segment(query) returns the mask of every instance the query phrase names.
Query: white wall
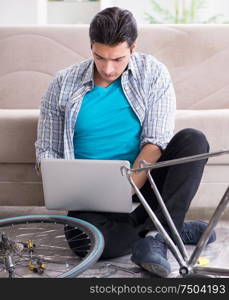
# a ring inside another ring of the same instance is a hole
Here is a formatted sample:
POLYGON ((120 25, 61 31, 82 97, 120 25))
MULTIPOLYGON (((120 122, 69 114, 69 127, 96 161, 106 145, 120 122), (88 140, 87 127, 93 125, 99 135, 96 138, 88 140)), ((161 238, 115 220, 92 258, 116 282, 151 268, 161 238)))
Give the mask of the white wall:
POLYGON ((205 19, 207 19, 214 15, 220 15, 221 13, 222 17, 221 16, 220 21, 228 21, 229 23, 229 1, 227 0, 206 0, 207 9, 203 10, 202 13, 202 17, 205 19))
MULTIPOLYGON (((85 6, 80 9, 75 10, 76 4, 76 0, 66 0, 66 4, 70 5, 66 9, 60 8, 63 3, 59 2, 49 2, 46 0, 0 0, 0 25, 7 25, 14 24, 12 25, 25 24, 37 24, 56 23, 60 24, 65 23, 69 24, 84 23, 90 23, 92 18, 98 11, 107 7, 117 6, 131 10, 136 18, 138 23, 146 23, 145 12, 153 13, 153 9, 150 3, 150 0, 102 0, 99 2, 80 3, 85 6)), ((201 20, 206 20, 214 15, 220 14, 225 15, 218 21, 229 21, 229 0, 205 0, 209 9, 201 11, 201 20)), ((172 0, 157 0, 164 8, 171 8, 174 1, 172 0)))
POLYGON ((100 10, 100 3, 98 2, 92 2, 86 1, 82 2, 72 1, 71 2, 67 1, 57 1, 53 2, 48 2, 47 9, 47 24, 86 24, 90 23, 95 14, 100 10))
POLYGON ((4 24, 6 25, 31 24, 37 24, 38 22, 38 0, 0 0, 0 25, 4 24))
MULTIPOLYGON (((103 5, 101 6, 104 8, 110 6, 117 6, 128 9, 132 11, 138 23, 146 23, 145 13, 152 13, 156 15, 150 2, 150 0, 102 0, 103 5)), ((220 14, 225 16, 219 19, 219 21, 229 21, 229 0, 205 0, 206 5, 207 9, 203 9, 200 11, 201 15, 200 16, 200 20, 206 20, 215 15, 220 14)), ((156 0, 163 8, 172 10, 175 0, 156 0)), ((187 0, 185 1, 191 1, 187 0)))

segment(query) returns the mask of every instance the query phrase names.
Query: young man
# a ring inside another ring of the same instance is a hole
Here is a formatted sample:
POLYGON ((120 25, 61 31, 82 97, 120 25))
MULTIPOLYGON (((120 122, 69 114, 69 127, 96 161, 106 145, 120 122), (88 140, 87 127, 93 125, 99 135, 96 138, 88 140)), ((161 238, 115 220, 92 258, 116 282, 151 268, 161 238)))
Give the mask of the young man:
MULTIPOLYGON (((133 168, 137 168, 141 159, 151 163, 173 159, 208 152, 209 146, 205 136, 199 131, 192 129, 185 129, 173 136, 175 113, 176 108, 174 91, 170 76, 165 66, 160 62, 150 55, 136 53, 137 26, 133 15, 128 11, 115 7, 111 7, 99 12, 91 22, 89 31, 93 58, 59 72, 51 83, 42 101, 36 145, 37 164, 39 165, 41 158, 53 157, 58 158, 129 160, 133 168)), ((104 235, 105 247, 102 258, 111 258, 131 253, 132 261, 149 271, 159 276, 166 277, 170 272, 170 265, 166 257, 167 247, 162 236, 157 232, 151 220, 142 205, 130 214, 116 213, 79 212, 70 211, 68 215, 86 220, 99 228, 104 235)), ((184 222, 185 215, 198 188, 206 161, 195 162, 158 169, 151 172, 173 220, 185 244, 196 244, 206 226, 204 222, 184 222)), ((132 176, 135 183, 164 226, 169 231, 166 222, 158 206, 144 172, 132 176)), ((208 242, 216 240, 214 232, 208 242)), ((73 231, 67 231, 66 235, 70 238, 73 231)), ((82 242, 82 247, 86 250, 88 245, 82 242)), ((76 245, 72 241, 70 245, 73 250, 76 245)), ((133 190, 133 200, 138 199, 133 190)))

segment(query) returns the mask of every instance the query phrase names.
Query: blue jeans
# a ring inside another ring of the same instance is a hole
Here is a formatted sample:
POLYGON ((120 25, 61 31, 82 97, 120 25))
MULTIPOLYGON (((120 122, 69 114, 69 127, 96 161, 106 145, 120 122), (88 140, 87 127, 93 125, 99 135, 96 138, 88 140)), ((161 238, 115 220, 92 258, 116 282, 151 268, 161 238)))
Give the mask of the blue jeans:
MULTIPOLYGON (((105 241, 105 248, 101 258, 107 259, 129 254, 131 250, 133 243, 150 230, 155 230, 155 226, 142 205, 139 205, 135 211, 129 214, 125 213, 84 212, 72 211, 68 212, 68 216, 79 218, 87 221, 95 225, 103 234, 105 241)), ((193 162, 156 169, 151 171, 151 174, 154 179, 157 186, 176 227, 180 231, 191 202, 198 189, 207 159, 193 162)), ((209 152, 209 144, 204 134, 197 130, 189 128, 180 131, 173 137, 162 154, 159 160, 160 162, 173 159, 209 152)), ((155 197, 148 181, 144 185, 141 189, 141 192, 150 206, 153 210, 167 231, 170 233, 163 215, 158 205, 157 199, 155 197)), ((133 201, 139 199, 134 194, 133 201)))

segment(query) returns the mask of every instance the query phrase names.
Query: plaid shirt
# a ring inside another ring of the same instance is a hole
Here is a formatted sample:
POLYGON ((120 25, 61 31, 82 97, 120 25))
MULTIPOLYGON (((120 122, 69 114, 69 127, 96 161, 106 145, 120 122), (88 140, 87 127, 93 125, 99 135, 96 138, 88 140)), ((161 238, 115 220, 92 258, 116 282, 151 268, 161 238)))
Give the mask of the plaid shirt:
MULTIPOLYGON (((94 85, 93 78, 94 63, 93 59, 89 59, 77 65, 73 65, 57 73, 51 82, 47 91, 43 97, 41 103, 39 120, 38 124, 37 139, 35 143, 37 164, 39 168, 41 158, 57 158, 74 159, 74 152, 73 139, 76 121, 82 101, 86 93, 93 89, 94 85)), ((162 149, 166 147, 173 134, 175 119, 176 102, 174 90, 169 73, 165 66, 150 55, 136 53, 131 56, 127 69, 122 73, 121 80, 122 87, 128 101, 139 120, 142 128, 141 135, 141 147, 147 143, 155 144, 162 149)))

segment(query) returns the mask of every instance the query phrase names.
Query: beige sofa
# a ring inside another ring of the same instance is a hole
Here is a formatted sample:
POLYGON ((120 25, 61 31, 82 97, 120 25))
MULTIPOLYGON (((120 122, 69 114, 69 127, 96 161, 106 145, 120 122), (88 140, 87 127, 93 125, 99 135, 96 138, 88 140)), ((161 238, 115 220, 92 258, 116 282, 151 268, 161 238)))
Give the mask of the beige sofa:
MULTIPOLYGON (((45 91, 54 73, 72 64, 77 63, 89 57, 90 53, 88 34, 88 25, 77 26, 11 27, 0 27, 0 142, 0 205, 33 206, 43 206, 43 195, 41 179, 36 173, 34 166, 35 160, 34 144, 36 137, 36 130, 41 96, 45 91)), ((188 127, 200 129, 205 133, 209 141, 212 151, 229 148, 229 77, 228 73, 229 61, 229 25, 147 25, 139 28, 138 51, 152 54, 160 60, 167 66, 171 73, 177 96, 177 109, 176 131, 188 127)), ((193 208, 214 208, 225 190, 229 182, 229 156, 221 156, 209 160, 198 192, 192 204, 193 208)))

